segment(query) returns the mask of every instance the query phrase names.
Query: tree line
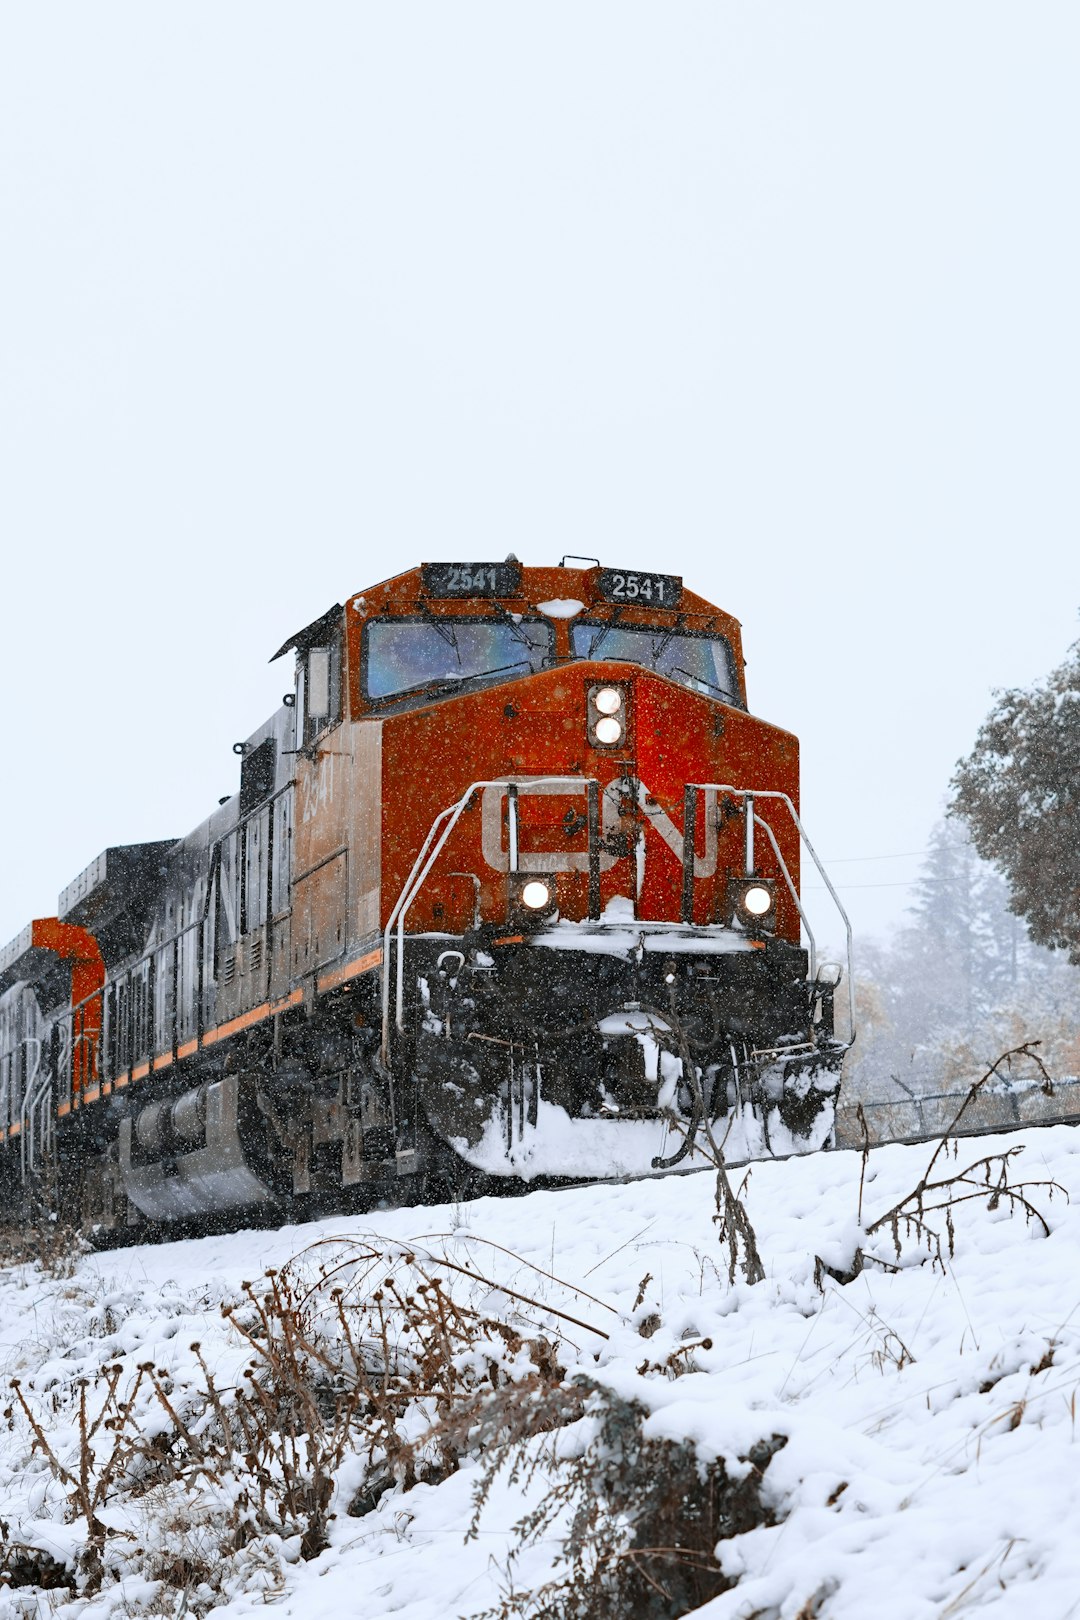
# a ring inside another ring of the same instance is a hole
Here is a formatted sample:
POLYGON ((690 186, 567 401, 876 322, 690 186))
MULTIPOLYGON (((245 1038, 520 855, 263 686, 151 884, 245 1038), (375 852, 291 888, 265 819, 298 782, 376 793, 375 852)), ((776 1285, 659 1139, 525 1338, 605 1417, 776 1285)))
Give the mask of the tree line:
POLYGON ((895 1098, 910 1090, 923 1095, 953 1089, 990 1056, 1027 1039, 1038 1039, 1053 1074, 1080 1075, 1080 647, 1075 644, 1062 664, 1031 689, 999 692, 971 751, 956 767, 947 817, 933 830, 906 924, 887 945, 862 944, 857 987, 861 1034, 849 1061, 849 1094, 895 1098))

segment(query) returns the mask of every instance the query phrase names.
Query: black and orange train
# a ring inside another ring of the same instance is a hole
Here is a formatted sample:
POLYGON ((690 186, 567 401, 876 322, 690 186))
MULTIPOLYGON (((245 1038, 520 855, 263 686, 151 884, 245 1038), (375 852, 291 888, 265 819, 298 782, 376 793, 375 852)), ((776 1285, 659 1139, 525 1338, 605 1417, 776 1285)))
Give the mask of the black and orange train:
POLYGON ((47 1191, 89 1228, 124 1229, 276 1207, 291 1213, 429 1199, 451 1190, 660 1173, 703 1163, 710 1137, 732 1160, 827 1145, 850 1022, 834 1034, 833 1003, 841 966, 820 962, 800 893, 800 854, 810 849, 800 822, 797 739, 748 713, 739 624, 668 575, 586 566, 524 567, 512 557, 500 563, 427 563, 335 606, 280 649, 295 654, 295 684, 275 715, 239 745, 239 790, 187 837, 106 850, 61 893, 56 916, 34 921, 0 953, 0 1176, 10 1209, 47 1191))

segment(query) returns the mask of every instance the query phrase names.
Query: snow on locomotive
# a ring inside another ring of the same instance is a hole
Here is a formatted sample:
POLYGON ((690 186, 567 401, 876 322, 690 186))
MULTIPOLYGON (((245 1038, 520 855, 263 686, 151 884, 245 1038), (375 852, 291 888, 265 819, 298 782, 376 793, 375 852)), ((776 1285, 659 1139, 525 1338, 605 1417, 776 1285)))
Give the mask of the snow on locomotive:
POLYGON ((35 921, 0 954, 0 1171, 9 1203, 44 1185, 88 1226, 135 1227, 264 1206, 304 1210, 434 1197, 450 1188, 647 1174, 701 1163, 709 1132, 732 1160, 827 1144, 845 1047, 832 1028, 838 965, 819 963, 799 892, 798 741, 747 712, 739 624, 667 575, 587 567, 532 568, 502 563, 427 564, 353 597, 290 639, 296 682, 277 713, 240 746, 240 789, 185 839, 108 849, 61 894, 57 917, 35 921))

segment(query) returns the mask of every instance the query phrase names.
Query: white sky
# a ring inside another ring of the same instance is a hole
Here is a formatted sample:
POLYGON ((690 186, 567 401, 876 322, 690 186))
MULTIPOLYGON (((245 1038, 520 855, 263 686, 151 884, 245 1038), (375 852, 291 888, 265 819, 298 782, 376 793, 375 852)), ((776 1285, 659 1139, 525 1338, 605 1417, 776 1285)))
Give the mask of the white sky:
POLYGON ((802 736, 805 816, 862 929, 885 929, 903 913, 905 889, 919 851, 996 686, 1026 684, 1058 662, 1077 633, 1079 9, 1073 0, 619 4, 336 3, 8 4, 0 12, 0 629, 9 694, 1 817, 0 943, 55 906, 56 893, 105 845, 182 835, 238 780, 231 746, 275 707, 290 671, 265 661, 288 634, 349 593, 422 560, 463 556, 555 561, 566 551, 675 572, 743 621, 752 708, 802 736))

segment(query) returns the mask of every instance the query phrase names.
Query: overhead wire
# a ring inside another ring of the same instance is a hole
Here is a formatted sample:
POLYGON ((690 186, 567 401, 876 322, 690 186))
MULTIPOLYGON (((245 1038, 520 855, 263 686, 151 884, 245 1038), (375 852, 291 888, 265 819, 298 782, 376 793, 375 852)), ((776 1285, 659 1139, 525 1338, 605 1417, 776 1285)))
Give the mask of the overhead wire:
MULTIPOLYGON (((910 888, 919 883, 953 883, 964 881, 960 878, 927 876, 923 875, 907 880, 889 880, 880 882, 836 884, 835 889, 845 891, 899 887, 910 888)), ((828 867, 849 864, 873 862, 922 856, 932 853, 929 848, 913 851, 858 857, 844 857, 827 859, 823 862, 828 867)), ((825 885, 807 884, 805 888, 807 892, 825 892, 825 885)))
MULTIPOLYGON (((911 887, 919 883, 955 883, 964 881, 960 878, 916 876, 910 880, 873 883, 865 884, 837 884, 833 886, 838 890, 871 889, 890 887, 911 887)), ((820 892, 826 892, 825 885, 805 885, 807 891, 816 890, 820 892)))

